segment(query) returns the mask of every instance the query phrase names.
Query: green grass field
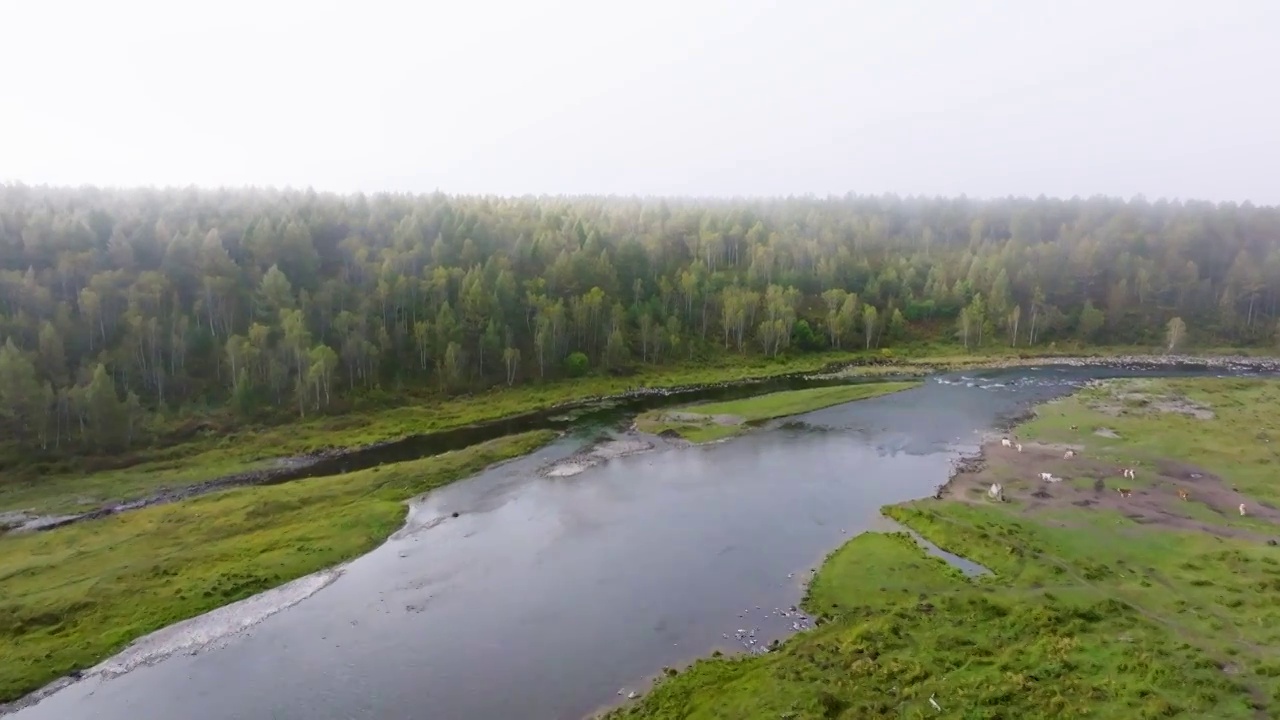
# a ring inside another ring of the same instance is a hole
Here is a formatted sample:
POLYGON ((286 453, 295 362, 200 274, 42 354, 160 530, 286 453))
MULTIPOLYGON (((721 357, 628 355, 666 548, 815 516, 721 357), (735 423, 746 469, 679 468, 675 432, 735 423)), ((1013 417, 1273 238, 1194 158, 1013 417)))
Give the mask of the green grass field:
POLYGON ((700 443, 724 439, 748 430, 753 423, 805 413, 831 406, 901 391, 919 386, 920 382, 900 381, 813 388, 778 392, 732 401, 697 404, 647 412, 637 418, 637 429, 651 433, 675 432, 690 442, 700 443))
MULTIPOLYGON (((1171 495, 1169 510, 1209 519, 1215 532, 1193 531, 1133 519, 1115 509, 1031 504, 1025 496, 1001 503, 957 499, 915 501, 885 511, 944 549, 988 566, 995 574, 970 580, 924 552, 903 534, 864 534, 829 556, 810 586, 805 607, 825 620, 815 630, 797 635, 764 656, 700 660, 683 673, 661 680, 645 698, 610 713, 612 718, 1116 718, 1267 718, 1280 714, 1280 552, 1259 537, 1280 537, 1280 527, 1266 519, 1206 513, 1179 504, 1169 484, 1152 479, 1150 491, 1171 495)), ((1082 457, 1137 461, 1141 478, 1163 462, 1176 461, 1220 476, 1202 481, 1237 486, 1258 501, 1274 502, 1279 495, 1271 430, 1280 384, 1272 381, 1200 379, 1113 382, 1042 407, 1037 417, 1014 431, 1022 438, 1083 446, 1082 457), (1094 435, 1096 428, 1112 429, 1120 440, 1094 435)))
POLYGON ((0 702, 11 701, 75 669, 91 666, 142 635, 371 551, 403 523, 406 499, 475 473, 492 464, 531 452, 555 436, 542 431, 503 438, 444 455, 341 475, 265 487, 235 489, 36 534, 0 536, 0 702))

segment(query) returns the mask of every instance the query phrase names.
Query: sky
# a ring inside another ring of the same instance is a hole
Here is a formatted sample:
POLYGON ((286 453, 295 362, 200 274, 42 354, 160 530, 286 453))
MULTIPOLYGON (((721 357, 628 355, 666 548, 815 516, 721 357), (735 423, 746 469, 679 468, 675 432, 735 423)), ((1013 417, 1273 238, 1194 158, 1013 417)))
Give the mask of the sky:
POLYGON ((395 191, 500 194, 776 195, 815 194, 1134 196, 1280 204, 1280 4, 1271 0, 1055 2, 975 0, 455 0, 328 2, 317 0, 1 0, 0 180, 38 184, 270 186, 349 192, 395 191))

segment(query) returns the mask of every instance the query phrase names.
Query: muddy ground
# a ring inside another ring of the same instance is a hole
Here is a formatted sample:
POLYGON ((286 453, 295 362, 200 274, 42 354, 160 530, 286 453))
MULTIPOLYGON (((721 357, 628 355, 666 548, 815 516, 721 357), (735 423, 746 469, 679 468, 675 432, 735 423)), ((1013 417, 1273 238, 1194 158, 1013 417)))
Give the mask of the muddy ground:
POLYGON ((1136 479, 1123 478, 1124 465, 1090 456, 1081 445, 1045 444, 1024 441, 1022 453, 995 440, 983 444, 981 455, 962 462, 950 482, 941 488, 939 497, 974 503, 990 502, 986 494, 993 483, 1001 483, 1005 501, 1016 503, 1024 515, 1060 508, 1115 510, 1137 523, 1183 530, 1196 530, 1220 536, 1269 541, 1276 537, 1240 523, 1239 505, 1243 503, 1250 518, 1260 518, 1276 525, 1276 533, 1280 535, 1280 511, 1241 493, 1211 471, 1171 460, 1161 460, 1135 465, 1136 479), (1218 517, 1217 522, 1206 522, 1192 505, 1206 507, 1218 517), (1050 472, 1057 482, 1040 480, 1041 472, 1050 472), (1067 448, 1077 451, 1074 458, 1063 458, 1067 448), (1117 490, 1126 487, 1132 494, 1124 498, 1117 490), (1188 499, 1181 500, 1178 490, 1187 491, 1188 499))
POLYGON ((674 410, 661 412, 654 420, 659 423, 706 423, 727 426, 741 425, 745 422, 744 418, 730 414, 704 414, 686 411, 679 411, 674 410))

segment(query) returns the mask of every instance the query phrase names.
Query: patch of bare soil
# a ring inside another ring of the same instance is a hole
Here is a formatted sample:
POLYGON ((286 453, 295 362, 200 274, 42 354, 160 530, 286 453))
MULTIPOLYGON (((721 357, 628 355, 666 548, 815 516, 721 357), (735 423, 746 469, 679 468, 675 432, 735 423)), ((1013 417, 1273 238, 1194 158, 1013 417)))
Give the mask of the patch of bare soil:
POLYGON ((1211 420, 1215 418, 1215 414, 1211 408, 1193 401, 1185 397, 1174 395, 1161 395, 1138 392, 1127 392, 1114 394, 1109 401, 1095 401, 1088 404, 1091 409, 1114 417, 1131 413, 1142 413, 1152 411, 1160 413, 1171 413, 1182 414, 1202 420, 1211 420))
POLYGON ((1248 515, 1280 526, 1280 511, 1245 496, 1211 472, 1171 460, 1159 460, 1153 465, 1135 466, 1136 479, 1123 478, 1124 467, 1109 461, 1092 458, 1080 451, 1070 459, 1064 458, 1064 446, 1023 442, 1023 452, 1002 446, 999 441, 985 443, 980 457, 966 460, 936 497, 983 504, 991 484, 1001 484, 1005 500, 1021 504, 1023 513, 1034 513, 1066 507, 1115 510, 1137 523, 1183 530, 1196 530, 1223 537, 1246 538, 1264 542, 1272 537, 1230 522, 1239 519, 1239 505, 1244 503, 1248 515), (1208 508, 1223 519, 1221 525, 1194 517, 1192 503, 1208 508), (1050 473, 1053 481, 1041 480, 1041 473, 1050 473), (1123 496, 1118 490, 1125 489, 1130 493, 1123 496))
POLYGON ((743 418, 729 414, 715 414, 711 415, 682 411, 668 411, 661 414, 658 418, 659 422, 678 422, 709 423, 725 426, 741 425, 745 422, 743 418))
POLYGON ((1215 418, 1215 413, 1210 409, 1185 399, 1161 400, 1153 403, 1153 407, 1160 412, 1185 414, 1200 420, 1211 420, 1215 418))

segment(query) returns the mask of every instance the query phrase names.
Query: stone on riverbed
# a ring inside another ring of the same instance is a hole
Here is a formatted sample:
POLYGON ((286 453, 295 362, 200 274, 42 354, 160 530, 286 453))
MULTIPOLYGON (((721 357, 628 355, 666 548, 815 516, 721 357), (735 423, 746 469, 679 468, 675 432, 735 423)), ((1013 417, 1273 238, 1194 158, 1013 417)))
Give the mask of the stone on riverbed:
POLYGON ((547 477, 572 477, 608 460, 620 458, 650 450, 655 446, 651 442, 635 439, 614 439, 610 438, 602 441, 587 449, 556 463, 544 470, 542 474, 547 477))

